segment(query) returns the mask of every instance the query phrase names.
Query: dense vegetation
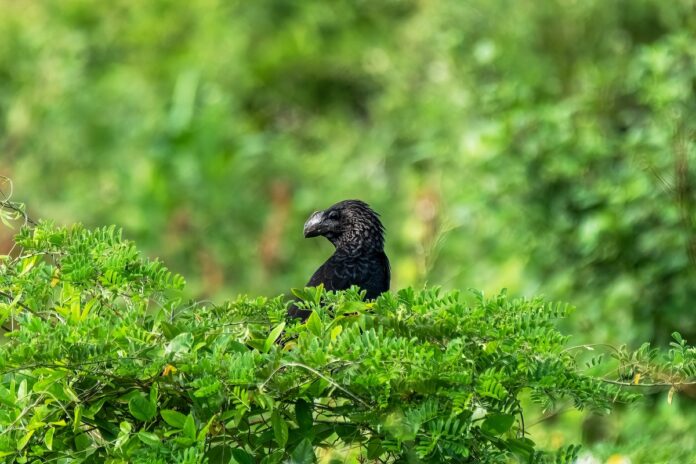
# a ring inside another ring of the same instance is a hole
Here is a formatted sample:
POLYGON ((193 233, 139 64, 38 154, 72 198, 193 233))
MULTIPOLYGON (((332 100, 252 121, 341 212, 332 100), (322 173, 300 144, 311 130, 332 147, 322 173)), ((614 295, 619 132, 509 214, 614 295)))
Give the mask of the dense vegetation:
MULTIPOLYGON (((330 250, 331 245, 301 240, 301 226, 308 213, 345 198, 360 197, 380 211, 388 230, 387 251, 393 263, 394 288, 440 285, 446 290, 480 288, 493 295, 505 286, 512 295, 546 294, 550 300, 571 301, 579 309, 561 323, 574 344, 608 343, 636 348, 646 339, 666 347, 674 330, 696 341, 694 247, 696 207, 694 180, 694 133, 696 121, 696 18, 693 0, 518 0, 438 0, 239 1, 195 0, 185 3, 170 1, 0 0, 0 174, 14 178, 17 197, 30 204, 32 216, 54 219, 58 224, 123 224, 126 236, 136 239, 148 257, 159 256, 189 281, 182 298, 223 300, 237 294, 275 295, 302 284, 330 250)), ((687 394, 667 402, 669 388, 655 389, 649 406, 624 410, 601 421, 568 411, 528 428, 547 449, 582 441, 595 456, 605 459, 617 452, 638 462, 691 462, 696 454, 694 407, 687 394)), ((13 247, 12 233, 0 228, 1 254, 13 247)))
MULTIPOLYGON (((607 413, 616 402, 630 399, 617 384, 583 374, 552 321, 567 314, 567 307, 534 300, 510 299, 504 293, 489 299, 476 293, 474 305, 465 304, 457 291, 444 294, 437 290, 387 292, 373 303, 364 302, 357 290, 326 294, 319 288, 295 292, 312 313, 306 323, 287 324, 284 298, 241 298, 225 304, 182 302, 178 294, 185 282, 158 262, 141 258, 136 248, 113 227, 93 230, 42 223, 34 228, 25 227, 16 237, 17 256, 5 258, 0 266, 0 317, 7 341, 0 348, 0 453, 8 462, 277 463, 288 459, 297 463, 314 463, 317 453, 338 461, 366 459, 382 462, 509 462, 513 456, 524 462, 570 462, 578 450, 571 446, 550 455, 541 453, 525 434, 523 393, 548 411, 559 401, 570 398, 576 408, 590 407, 607 413)), ((672 362, 672 382, 679 382, 676 371, 696 376, 696 351, 682 346, 679 366, 672 362)))

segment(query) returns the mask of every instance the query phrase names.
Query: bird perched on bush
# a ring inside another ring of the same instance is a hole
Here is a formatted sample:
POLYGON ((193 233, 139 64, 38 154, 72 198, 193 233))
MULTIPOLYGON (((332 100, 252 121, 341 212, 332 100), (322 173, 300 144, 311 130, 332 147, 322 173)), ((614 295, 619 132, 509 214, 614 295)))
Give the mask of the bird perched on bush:
MULTIPOLYGON (((304 224, 304 238, 324 236, 336 247, 334 254, 316 270, 306 286, 311 287, 323 284, 326 290, 343 290, 355 285, 366 291, 366 298, 373 299, 389 289, 390 281, 390 263, 384 251, 384 228, 377 213, 364 202, 357 200, 344 200, 325 210, 314 212, 304 224)), ((292 305, 288 311, 290 316, 305 319, 309 316, 310 311, 300 309, 292 305)))

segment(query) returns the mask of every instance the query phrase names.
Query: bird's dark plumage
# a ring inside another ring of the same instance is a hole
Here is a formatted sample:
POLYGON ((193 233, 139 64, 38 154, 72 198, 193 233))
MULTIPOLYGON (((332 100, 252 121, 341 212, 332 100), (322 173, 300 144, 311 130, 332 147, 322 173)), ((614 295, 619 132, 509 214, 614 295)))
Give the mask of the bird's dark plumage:
MULTIPOLYGON (((308 287, 323 285, 326 290, 345 290, 355 285, 366 291, 366 298, 374 299, 390 288, 390 265, 384 250, 384 228, 377 214, 364 202, 357 200, 346 200, 336 204, 325 210, 313 213, 304 225, 304 234, 306 238, 324 235, 336 248, 334 254, 321 266, 315 272, 307 284, 308 287)), ((297 309, 293 304, 289 311, 290 316, 304 318, 308 317, 309 311, 297 309)))

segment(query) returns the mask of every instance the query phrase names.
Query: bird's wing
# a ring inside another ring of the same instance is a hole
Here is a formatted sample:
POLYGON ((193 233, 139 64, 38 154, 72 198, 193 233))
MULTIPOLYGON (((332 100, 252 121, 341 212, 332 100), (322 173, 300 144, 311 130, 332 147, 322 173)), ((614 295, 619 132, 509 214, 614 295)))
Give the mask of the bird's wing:
POLYGON ((366 299, 374 299, 384 292, 388 291, 390 287, 390 264, 386 254, 382 253, 369 261, 366 269, 362 273, 362 278, 358 285, 366 291, 366 299))
POLYGON ((367 291, 367 299, 374 299, 382 293, 389 290, 390 284, 390 263, 385 253, 357 261, 353 261, 333 256, 317 270, 306 286, 316 286, 323 283, 325 290, 344 290, 356 285, 367 291))
POLYGON ((306 286, 311 287, 317 286, 323 283, 325 290, 342 290, 350 287, 349 281, 351 276, 342 272, 343 268, 340 264, 335 262, 330 258, 321 266, 320 266, 310 279, 306 286))

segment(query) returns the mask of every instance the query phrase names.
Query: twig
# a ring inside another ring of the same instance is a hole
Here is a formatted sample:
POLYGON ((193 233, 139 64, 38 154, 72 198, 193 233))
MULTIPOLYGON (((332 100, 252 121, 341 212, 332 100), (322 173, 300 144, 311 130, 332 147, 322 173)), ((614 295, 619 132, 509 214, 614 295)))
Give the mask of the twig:
MULTIPOLYGON (((0 372, 0 375, 4 375, 24 370, 39 368, 47 368, 71 370, 77 370, 89 372, 82 368, 81 366, 100 364, 113 363, 124 360, 140 360, 147 361, 149 358, 134 356, 129 357, 109 358, 101 360, 81 362, 79 365, 75 364, 62 364, 40 363, 15 367, 11 369, 0 372)), ((106 373, 100 372, 99 374, 110 375, 106 373)), ((117 376, 111 376, 114 378, 120 378, 117 376)))
POLYGON ((300 367, 316 375, 329 383, 336 388, 344 393, 357 402, 366 407, 370 407, 370 405, 343 387, 333 380, 315 369, 300 363, 294 362, 290 362, 282 365, 275 369, 271 374, 259 387, 260 390, 264 389, 268 383, 277 372, 288 367, 300 367))
POLYGON ((15 301, 15 297, 12 295, 3 291, 0 291, 0 296, 3 296, 9 300, 9 301, 14 302, 19 306, 28 311, 34 313, 34 311, 20 301, 19 300, 15 301))
POLYGON ((13 211, 19 215, 24 219, 24 225, 30 224, 35 227, 37 223, 29 217, 25 211, 21 208, 20 204, 10 201, 13 194, 13 183, 11 179, 5 176, 0 175, 0 179, 5 181, 9 186, 10 191, 7 195, 0 189, 0 195, 2 195, 2 199, 0 201, 0 208, 4 208, 13 211))
POLYGON ((566 413, 575 409, 572 407, 565 407, 544 415, 538 419, 526 425, 527 430, 528 429, 545 421, 566 413))
POLYGON ((604 343, 595 343, 593 344, 586 344, 568 347, 560 352, 563 353, 573 350, 578 349, 586 349, 592 351, 594 347, 605 347, 610 349, 616 352, 620 351, 614 346, 610 344, 604 343))
POLYGON ((643 383, 624 382, 610 379, 602 378, 596 378, 596 380, 615 385, 629 387, 670 387, 677 388, 684 386, 689 386, 696 385, 696 381, 684 382, 665 382, 643 383))

